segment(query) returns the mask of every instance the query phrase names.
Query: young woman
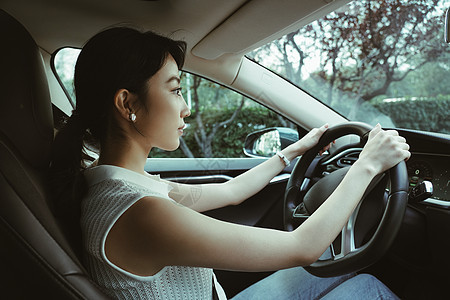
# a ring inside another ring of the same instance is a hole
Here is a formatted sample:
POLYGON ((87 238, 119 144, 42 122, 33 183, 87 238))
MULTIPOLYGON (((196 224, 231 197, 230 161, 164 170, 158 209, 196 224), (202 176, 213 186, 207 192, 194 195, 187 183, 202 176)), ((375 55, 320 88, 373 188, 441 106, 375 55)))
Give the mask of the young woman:
MULTIPOLYGON (((378 125, 372 131, 359 159, 352 167, 340 185, 321 207, 300 227, 291 232, 241 226, 212 219, 198 212, 241 203, 259 191, 286 166, 282 158, 276 156, 226 183, 195 186, 201 193, 191 193, 192 186, 169 182, 148 174, 143 170, 148 154, 153 147, 169 150, 176 150, 185 125, 184 120, 190 113, 181 93, 179 71, 183 65, 185 44, 158 35, 129 28, 112 28, 98 34, 88 41, 79 55, 75 70, 76 109, 56 137, 52 167, 54 177, 60 181, 70 182, 70 190, 65 192, 77 199, 83 199, 74 206, 81 210, 81 217, 75 223, 81 222, 85 263, 94 280, 112 297, 124 299, 226 299, 211 269, 254 271, 283 270, 277 272, 237 295, 235 299, 308 299, 321 297, 338 298, 395 298, 388 288, 371 276, 354 274, 333 278, 318 278, 310 275, 298 266, 309 265, 320 257, 338 234, 362 196, 365 188, 375 175, 386 170, 410 156, 405 140, 394 131, 382 131, 378 125), (97 166, 86 168, 83 164, 83 145, 98 143, 100 151, 97 166)), ((313 130, 298 142, 281 151, 289 161, 314 146, 328 127, 323 126, 313 130)), ((57 199, 69 199, 55 192, 57 199)), ((60 208, 73 207, 66 203, 61 203, 60 208)))

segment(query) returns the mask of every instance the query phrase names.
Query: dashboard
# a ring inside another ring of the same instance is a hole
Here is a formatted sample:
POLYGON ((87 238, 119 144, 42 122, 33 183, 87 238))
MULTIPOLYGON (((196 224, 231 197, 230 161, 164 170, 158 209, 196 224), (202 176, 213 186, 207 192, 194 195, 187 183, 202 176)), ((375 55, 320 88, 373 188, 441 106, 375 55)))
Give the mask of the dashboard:
POLYGON ((437 206, 444 208, 450 208, 450 154, 447 155, 443 154, 418 153, 412 152, 412 155, 410 159, 407 163, 407 167, 410 187, 411 188, 424 181, 428 181, 432 183, 433 187, 433 195, 424 201, 425 204, 437 206))
MULTIPOLYGON (((450 135, 438 134, 409 130, 397 129, 401 135, 405 137, 410 147, 411 155, 410 159, 406 162, 408 174, 409 186, 410 190, 422 182, 427 181, 431 182, 433 187, 433 192, 432 196, 418 203, 409 203, 419 208, 422 207, 431 206, 447 210, 450 210, 450 135)), ((353 145, 339 153, 334 155, 332 159, 320 161, 324 171, 328 173, 343 167, 352 165, 357 159, 362 149, 359 145, 353 145)))
POLYGON ((433 186, 433 195, 429 198, 421 202, 419 206, 432 206, 439 209, 450 210, 450 135, 432 133, 410 130, 399 129, 400 135, 404 136, 411 148, 411 158, 408 160, 407 165, 410 188, 425 180, 430 181, 433 186))

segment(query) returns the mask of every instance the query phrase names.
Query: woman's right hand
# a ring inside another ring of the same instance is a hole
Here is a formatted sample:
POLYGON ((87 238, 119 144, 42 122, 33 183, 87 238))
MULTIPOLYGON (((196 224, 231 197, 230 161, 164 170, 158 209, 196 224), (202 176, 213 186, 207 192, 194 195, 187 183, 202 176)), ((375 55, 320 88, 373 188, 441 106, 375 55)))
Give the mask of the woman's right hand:
POLYGON ((406 139, 400 136, 396 130, 382 130, 380 125, 378 124, 370 131, 368 141, 360 155, 358 160, 359 164, 364 166, 373 172, 374 175, 381 173, 391 168, 400 162, 410 158, 409 146, 406 142, 406 139))

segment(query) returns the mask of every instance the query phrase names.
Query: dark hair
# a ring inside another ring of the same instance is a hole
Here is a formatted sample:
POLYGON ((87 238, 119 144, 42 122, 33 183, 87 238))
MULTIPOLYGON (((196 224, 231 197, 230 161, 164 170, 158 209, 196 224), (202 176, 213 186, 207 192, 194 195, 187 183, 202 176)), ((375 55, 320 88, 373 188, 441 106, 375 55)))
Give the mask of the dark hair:
POLYGON ((99 33, 90 39, 83 48, 76 62, 74 83, 76 98, 76 108, 56 135, 52 152, 52 159, 50 167, 51 178, 50 183, 53 196, 53 203, 57 217, 63 221, 63 226, 69 235, 77 237, 77 244, 80 239, 79 221, 80 213, 80 201, 87 189, 81 172, 86 168, 83 162, 87 154, 85 148, 90 148, 94 145, 99 146, 105 138, 108 130, 114 125, 111 116, 114 94, 121 89, 126 89, 136 94, 144 106, 143 97, 147 91, 147 82, 164 64, 169 54, 173 57, 180 70, 184 63, 186 44, 182 41, 177 41, 161 36, 150 31, 144 32, 134 28, 126 27, 113 27, 99 33))

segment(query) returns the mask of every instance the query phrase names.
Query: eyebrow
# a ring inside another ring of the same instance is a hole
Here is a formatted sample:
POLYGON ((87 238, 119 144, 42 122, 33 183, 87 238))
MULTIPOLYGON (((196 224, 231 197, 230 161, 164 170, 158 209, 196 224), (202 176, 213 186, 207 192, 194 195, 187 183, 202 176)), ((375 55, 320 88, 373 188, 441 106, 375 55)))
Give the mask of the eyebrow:
POLYGON ((171 83, 169 82, 175 81, 179 84, 181 81, 179 76, 172 76, 172 77, 168 79, 166 83, 171 83))

